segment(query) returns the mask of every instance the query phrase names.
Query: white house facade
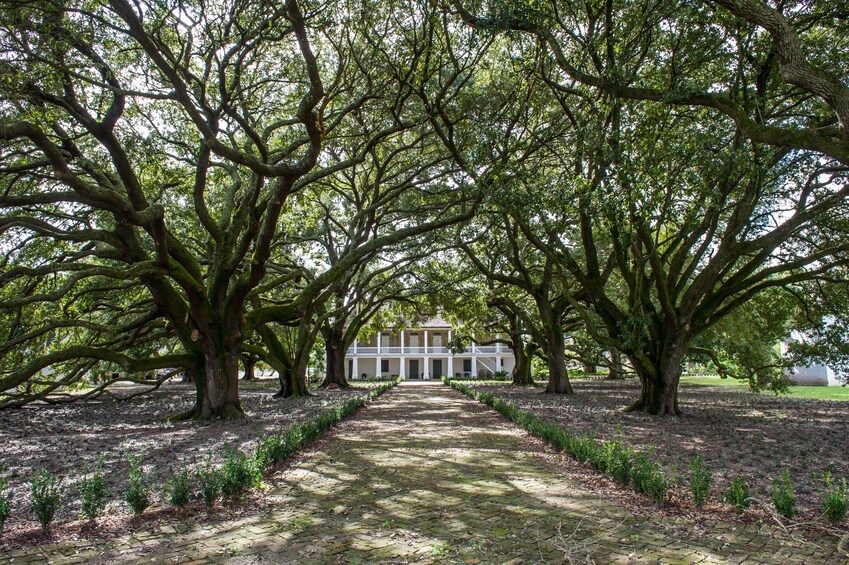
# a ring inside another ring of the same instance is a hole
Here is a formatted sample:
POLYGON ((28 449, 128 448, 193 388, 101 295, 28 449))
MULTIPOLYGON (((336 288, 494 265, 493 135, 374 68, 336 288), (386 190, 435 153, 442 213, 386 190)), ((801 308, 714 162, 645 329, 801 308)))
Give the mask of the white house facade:
MULTIPOLYGON (((835 386, 840 386, 843 384, 832 368, 821 364, 813 363, 809 365, 797 366, 785 370, 785 374, 794 385, 835 386)), ((791 340, 798 342, 806 342, 812 338, 797 331, 791 332, 791 340)), ((782 354, 786 353, 789 345, 783 340, 780 344, 782 354)))
POLYGON ((786 372, 787 376, 793 384, 799 385, 841 386, 843 384, 838 378, 833 369, 823 365, 813 364, 809 366, 797 366, 786 372))
POLYGON ((346 353, 346 372, 349 379, 373 378, 377 377, 409 379, 438 379, 443 376, 477 376, 481 374, 490 376, 499 371, 513 372, 514 360, 511 349, 504 344, 482 345, 471 342, 463 352, 454 354, 449 351, 448 344, 452 338, 452 328, 445 321, 436 319, 417 327, 405 328, 399 331, 387 331, 379 332, 366 342, 356 340, 346 353))

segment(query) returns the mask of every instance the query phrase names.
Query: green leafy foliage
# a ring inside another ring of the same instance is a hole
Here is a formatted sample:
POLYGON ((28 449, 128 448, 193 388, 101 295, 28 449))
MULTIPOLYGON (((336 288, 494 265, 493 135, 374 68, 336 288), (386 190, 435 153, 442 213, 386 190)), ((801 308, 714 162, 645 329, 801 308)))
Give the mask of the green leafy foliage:
POLYGON ((618 481, 624 484, 630 484, 633 472, 633 462, 635 455, 633 451, 630 447, 624 447, 619 439, 615 441, 607 442, 605 449, 606 473, 610 475, 618 481))
POLYGON ((632 473, 632 484, 635 489, 646 494, 659 506, 663 505, 667 498, 670 485, 665 473, 660 463, 653 459, 651 451, 648 453, 636 453, 634 457, 634 467, 632 473))
POLYGON ((124 499, 128 504, 135 514, 141 514, 151 505, 150 494, 150 487, 140 467, 139 461, 134 455, 128 455, 130 466, 129 482, 126 490, 124 494, 124 499))
POLYGON ((54 517, 55 513, 59 507, 61 495, 61 479, 50 475, 48 471, 44 469, 37 470, 31 480, 32 507, 37 520, 43 529, 47 530, 54 517))
POLYGON ((833 487, 830 471, 826 471, 823 478, 825 488, 822 494, 821 501, 821 507, 826 517, 832 522, 836 523, 842 521, 845 517, 849 508, 849 499, 847 499, 847 487, 845 478, 841 479, 840 487, 833 487))
POLYGON ((260 469, 264 470, 273 466, 282 460, 288 455, 287 450, 287 446, 283 434, 262 435, 258 440, 254 457, 260 469))
POLYGON ((189 503, 191 492, 189 481, 189 473, 184 469, 173 474, 169 481, 169 502, 174 507, 181 508, 189 503))
POLYGON ((703 507, 710 493, 710 489, 713 481, 711 471, 705 466, 700 457, 696 454, 689 464, 690 472, 690 484, 691 492, 694 503, 697 508, 703 507))
POLYGON ((725 494, 725 500, 735 508, 738 513, 742 513, 745 509, 749 507, 751 503, 750 491, 748 483, 741 477, 735 477, 725 494))
POLYGON ((103 457, 101 454, 97 466, 89 478, 88 471, 79 482, 77 486, 82 498, 82 513, 90 522, 99 517, 105 507, 107 499, 107 494, 105 484, 103 477, 103 457))
POLYGON ((213 464, 209 457, 205 464, 197 471, 197 475, 200 486, 203 499, 206 506, 211 507, 219 497, 221 493, 222 476, 220 471, 213 464))
POLYGON ((5 523, 11 512, 11 506, 9 497, 5 490, 8 488, 8 483, 3 476, 6 467, 0 466, 0 533, 2 533, 5 523))
POLYGON ((254 457, 248 457, 244 452, 225 444, 225 461, 221 468, 221 493, 227 497, 236 497, 246 490, 259 485, 262 478, 262 472, 254 457))
POLYGON ((785 470, 780 479, 774 479, 772 482, 772 489, 771 493, 774 506, 780 515, 788 519, 793 517, 797 512, 795 491, 790 477, 789 470, 785 470))

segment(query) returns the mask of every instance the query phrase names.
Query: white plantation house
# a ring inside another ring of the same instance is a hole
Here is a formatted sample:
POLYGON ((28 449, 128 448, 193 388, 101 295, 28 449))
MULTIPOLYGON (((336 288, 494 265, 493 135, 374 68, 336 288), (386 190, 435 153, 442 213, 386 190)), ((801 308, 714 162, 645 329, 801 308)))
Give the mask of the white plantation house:
MULTIPOLYGON (((452 354, 447 347, 452 337, 452 328, 447 322, 439 318, 435 318, 417 327, 406 327, 400 331, 384 331, 372 336, 368 342, 355 341, 346 354, 347 378, 399 377, 403 379, 437 379, 443 376, 475 376, 482 372, 490 376, 498 371, 511 372, 515 364, 511 349, 504 344, 480 345, 474 342, 470 343, 464 352, 452 354)), ((480 341, 491 341, 485 338, 480 341)))
MULTIPOLYGON (((843 382, 831 367, 825 365, 814 363, 793 367, 785 372, 786 375, 794 385, 842 386, 843 382)), ((792 331, 790 337, 791 341, 804 342, 814 338, 797 331, 792 331)), ((782 354, 786 353, 788 346, 787 341, 782 341, 780 344, 782 354)))

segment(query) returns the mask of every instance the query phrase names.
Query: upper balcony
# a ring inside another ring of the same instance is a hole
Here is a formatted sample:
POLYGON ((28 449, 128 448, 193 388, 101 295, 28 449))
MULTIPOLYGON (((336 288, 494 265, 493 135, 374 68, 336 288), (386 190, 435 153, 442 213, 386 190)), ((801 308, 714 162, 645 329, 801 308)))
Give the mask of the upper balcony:
MULTIPOLYGON (((423 346, 409 346, 405 344, 405 347, 395 346, 357 345, 355 353, 355 347, 351 346, 347 351, 347 355, 366 355, 370 356, 377 355, 395 356, 402 355, 452 355, 447 347, 439 346, 430 346, 426 348, 423 346)), ((455 355, 482 355, 505 354, 510 350, 505 346, 493 345, 481 346, 475 345, 467 347, 465 351, 455 355)))

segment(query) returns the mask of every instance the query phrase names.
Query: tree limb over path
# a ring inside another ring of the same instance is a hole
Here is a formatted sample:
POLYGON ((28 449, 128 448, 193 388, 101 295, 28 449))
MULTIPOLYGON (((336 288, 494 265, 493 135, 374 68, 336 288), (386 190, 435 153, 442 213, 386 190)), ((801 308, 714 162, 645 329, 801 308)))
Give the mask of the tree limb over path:
POLYGON ((472 14, 460 0, 452 0, 449 7, 466 23, 478 29, 492 32, 517 31, 534 35, 548 48, 558 67, 569 79, 624 99, 652 101, 681 106, 696 106, 714 109, 733 120, 742 133, 753 141, 775 146, 816 151, 849 166, 849 88, 843 80, 809 62, 803 45, 791 22, 780 13, 757 0, 713 0, 707 3, 722 6, 737 16, 766 30, 774 39, 783 80, 822 100, 833 113, 803 122, 797 119, 792 125, 772 125, 765 123, 757 108, 750 107, 729 89, 725 92, 715 92, 703 89, 677 88, 675 84, 666 89, 634 86, 635 77, 622 76, 618 69, 606 68, 607 74, 590 72, 569 59, 571 47, 557 32, 559 27, 570 40, 576 38, 573 32, 563 29, 564 23, 553 1, 550 13, 528 13, 507 12, 484 16, 472 14))

